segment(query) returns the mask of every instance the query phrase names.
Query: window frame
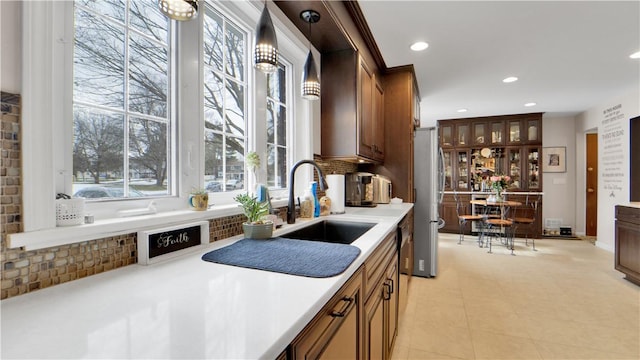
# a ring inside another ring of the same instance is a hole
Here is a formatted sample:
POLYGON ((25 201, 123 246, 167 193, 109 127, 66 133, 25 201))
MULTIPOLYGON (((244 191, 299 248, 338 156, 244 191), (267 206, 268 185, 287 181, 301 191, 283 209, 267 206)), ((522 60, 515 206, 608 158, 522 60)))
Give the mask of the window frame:
MULTIPOLYGON (((71 193, 72 148, 68 145, 73 143, 72 121, 62 121, 71 118, 72 90, 71 86, 73 33, 73 2, 23 2, 23 91, 22 114, 23 232, 14 238, 36 239, 44 234, 55 234, 61 238, 74 237, 67 242, 75 242, 80 239, 97 238, 139 230, 168 216, 170 221, 162 220, 162 224, 183 222, 185 218, 213 218, 228 213, 240 213, 228 199, 213 197, 214 206, 225 203, 231 204, 197 214, 188 210, 187 201, 189 189, 203 185, 204 171, 197 163, 203 156, 203 125, 202 102, 198 89, 189 85, 193 78, 202 78, 202 68, 182 55, 185 48, 193 47, 195 33, 201 39, 200 20, 178 23, 174 49, 179 55, 170 80, 179 91, 172 99, 171 115, 180 119, 193 114, 185 111, 195 100, 198 111, 195 115, 200 121, 191 121, 191 129, 182 122, 175 121, 177 156, 175 164, 177 174, 175 195, 159 199, 139 199, 92 203, 88 203, 84 211, 95 216, 96 224, 65 228, 55 227, 55 193, 71 193), (154 201, 159 215, 152 220, 119 218, 116 211, 146 207, 154 201), (197 130, 197 135, 189 134, 189 130, 197 130)), ((273 3, 269 3, 278 36, 279 47, 284 58, 291 61, 291 105, 293 109, 288 115, 297 122, 289 121, 291 154, 288 158, 288 169, 299 159, 313 158, 314 141, 313 129, 319 129, 320 103, 303 100, 299 93, 300 77, 308 49, 306 39, 281 12, 273 10, 273 3)), ((251 106, 250 115, 257 123, 266 116, 266 77, 251 65, 247 80, 253 84, 246 103, 251 106)), ((233 14, 255 30, 263 5, 244 2, 212 3, 220 12, 233 14)), ((256 127, 248 126, 246 151, 256 149, 256 127)), ((312 179, 312 169, 297 171, 297 184, 306 184, 305 180, 312 179)), ((282 196, 286 202, 287 190, 270 193, 275 198, 282 196)), ((248 43, 253 44, 253 32, 248 43)))

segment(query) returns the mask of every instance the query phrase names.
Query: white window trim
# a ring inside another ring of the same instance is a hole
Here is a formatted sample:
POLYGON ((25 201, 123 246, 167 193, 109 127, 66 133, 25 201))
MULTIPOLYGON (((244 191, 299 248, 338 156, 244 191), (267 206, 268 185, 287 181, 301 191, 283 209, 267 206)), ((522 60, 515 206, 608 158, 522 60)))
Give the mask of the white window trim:
MULTIPOLYGON (((159 199, 127 200, 89 204, 88 209, 97 219, 96 223, 69 227, 56 227, 55 214, 55 194, 59 192, 71 193, 71 164, 63 159, 71 159, 70 150, 60 145, 60 139, 72 138, 72 126, 57 126, 56 119, 70 118, 71 106, 64 107, 65 102, 71 104, 72 89, 70 79, 72 68, 72 58, 73 27, 65 27, 73 17, 73 4, 69 2, 23 1, 23 62, 22 133, 23 233, 9 235, 9 247, 22 246, 33 248, 33 244, 46 242, 40 248, 100 238, 139 230, 157 222, 164 225, 241 213, 235 205, 215 206, 208 211, 194 212, 188 209, 187 200, 189 189, 203 186, 204 170, 196 163, 203 154, 203 129, 199 121, 195 139, 187 126, 178 128, 177 196, 159 199), (159 214, 132 218, 119 218, 113 215, 120 210, 146 207, 151 200, 155 201, 159 214)), ((268 4, 277 33, 279 50, 292 63, 291 110, 290 119, 291 149, 288 158, 288 169, 300 159, 313 159, 314 130, 320 120, 320 101, 308 102, 300 96, 301 74, 308 49, 307 40, 272 2, 268 4)), ((179 58, 178 89, 179 102, 178 117, 186 116, 184 98, 202 99, 200 81, 190 82, 188 74, 197 74, 188 70, 198 67, 197 76, 201 76, 203 70, 198 61, 189 63, 179 58)), ((249 24, 257 24, 263 4, 243 2, 214 2, 214 6, 233 13, 249 24)), ((250 93, 248 99, 253 118, 259 121, 266 117, 266 96, 250 93)), ((199 26, 197 22, 183 22, 178 29, 179 46, 200 45, 185 31, 192 27, 199 26)), ((297 171, 295 194, 301 193, 313 176, 311 166, 297 171)), ((288 189, 270 193, 276 200, 276 206, 283 206, 286 202, 288 189)), ((254 71, 248 71, 249 82, 262 89, 267 87, 257 79, 265 76, 254 71)), ((224 193, 219 196, 214 193, 213 204, 227 203, 234 193, 224 193)), ((248 133, 247 150, 255 149, 255 137, 248 133)), ((199 112, 204 111, 200 99, 199 112)), ((318 60, 320 55, 314 50, 314 54, 318 60)), ((255 134, 256 128, 248 130, 255 134)), ((198 114, 200 120, 204 114, 198 114)))

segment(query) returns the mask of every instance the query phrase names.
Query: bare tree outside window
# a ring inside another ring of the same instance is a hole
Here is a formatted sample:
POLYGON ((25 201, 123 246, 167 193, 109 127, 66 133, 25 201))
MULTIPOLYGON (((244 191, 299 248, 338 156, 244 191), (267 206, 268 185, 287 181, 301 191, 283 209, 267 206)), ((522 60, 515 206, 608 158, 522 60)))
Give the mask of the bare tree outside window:
POLYGON ((244 189, 244 166, 246 127, 247 117, 245 104, 246 90, 246 33, 241 30, 228 19, 208 7, 204 15, 204 77, 205 151, 205 186, 210 192, 229 191, 244 189))
POLYGON ((158 9, 156 0, 76 0, 74 4, 75 21, 73 102, 74 106, 74 145, 73 152, 74 192, 88 187, 105 186, 124 189, 122 192, 111 192, 116 197, 163 195, 169 194, 168 182, 170 158, 169 79, 170 49, 169 44, 170 22, 158 9))

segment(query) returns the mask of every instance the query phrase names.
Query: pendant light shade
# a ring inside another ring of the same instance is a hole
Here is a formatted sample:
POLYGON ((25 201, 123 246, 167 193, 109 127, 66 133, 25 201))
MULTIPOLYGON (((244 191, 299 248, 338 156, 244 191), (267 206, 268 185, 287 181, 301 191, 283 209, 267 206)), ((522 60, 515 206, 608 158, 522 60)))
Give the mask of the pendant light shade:
POLYGON ((310 50, 307 57, 304 67, 302 78, 302 97, 309 100, 319 100, 321 92, 320 82, 317 73, 316 66, 312 52, 310 50))
MULTIPOLYGON (((304 67, 302 78, 302 97, 309 100, 316 100, 320 99, 321 90, 320 81, 318 75, 314 58, 312 53, 310 43, 309 45, 309 52, 304 67)), ((300 18, 309 24, 309 43, 311 40, 311 24, 320 21, 320 14, 313 10, 306 10, 300 13, 300 18)))
POLYGON ((159 0, 158 5, 162 13, 171 19, 180 21, 184 21, 191 20, 196 18, 198 14, 198 4, 199 0, 159 0))
POLYGON ((271 73, 276 71, 278 62, 278 54, 276 33, 265 1, 265 5, 256 30, 256 39, 254 53, 254 62, 256 68, 265 73, 271 73))

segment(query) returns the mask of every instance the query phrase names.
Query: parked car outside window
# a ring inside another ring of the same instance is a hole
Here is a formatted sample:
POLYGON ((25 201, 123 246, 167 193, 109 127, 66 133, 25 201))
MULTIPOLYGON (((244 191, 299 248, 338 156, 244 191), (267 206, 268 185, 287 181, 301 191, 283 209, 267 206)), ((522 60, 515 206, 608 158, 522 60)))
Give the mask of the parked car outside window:
MULTIPOLYGON (((94 198, 125 198, 124 191, 123 187, 117 187, 98 186, 94 187, 88 187, 81 189, 74 193, 73 197, 94 198)), ((130 188, 129 191, 129 197, 141 197, 145 196, 143 193, 137 190, 130 188)))

